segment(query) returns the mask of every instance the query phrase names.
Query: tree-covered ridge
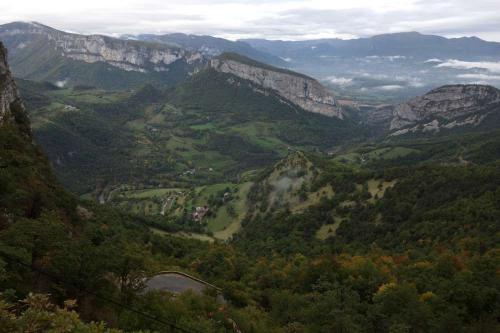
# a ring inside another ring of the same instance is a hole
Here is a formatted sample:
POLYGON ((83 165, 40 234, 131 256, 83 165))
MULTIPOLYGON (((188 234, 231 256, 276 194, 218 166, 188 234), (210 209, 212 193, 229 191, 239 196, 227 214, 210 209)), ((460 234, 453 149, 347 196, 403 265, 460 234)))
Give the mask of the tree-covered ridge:
POLYGON ((500 263, 498 254, 500 207, 498 164, 470 167, 429 166, 388 170, 380 175, 343 169, 338 165, 324 171, 320 184, 327 182, 333 186, 336 195, 299 214, 293 213, 286 207, 274 214, 266 213, 246 222, 244 229, 235 242, 236 246, 255 257, 265 256, 271 272, 257 279, 267 291, 266 298, 272 313, 278 315, 283 324, 301 327, 306 332, 330 331, 337 332, 386 332, 394 330, 422 332, 496 330, 499 298, 498 268, 500 263), (377 200, 368 188, 359 185, 373 177, 396 182, 377 200), (335 233, 322 242, 317 237, 317 230, 324 224, 334 223, 335 219, 342 220, 335 233))
MULTIPOLYGON (((498 212, 496 208, 500 176, 498 172, 498 162, 482 165, 439 165, 428 163, 417 166, 407 166, 391 167, 374 171, 354 165, 341 163, 335 158, 331 160, 311 155, 305 160, 302 168, 286 168, 279 172, 279 168, 265 172, 253 186, 248 195, 249 203, 254 206, 253 215, 245 221, 248 225, 243 235, 256 242, 267 241, 271 235, 273 244, 281 238, 288 239, 291 233, 307 241, 315 239, 317 229, 324 225, 335 224, 335 244, 344 243, 349 245, 375 243, 393 250, 426 241, 436 244, 449 241, 448 247, 473 234, 484 242, 481 246, 495 247, 498 212), (273 201, 269 200, 281 194, 283 200, 273 201), (284 180, 289 187, 283 192, 284 180)), ((292 243, 283 242, 283 245, 294 247, 292 243)))
POLYGON ((253 59, 238 53, 230 52, 225 52, 220 55, 216 57, 216 59, 223 60, 230 60, 245 64, 254 67, 256 67, 268 70, 296 76, 302 77, 306 79, 314 80, 312 77, 290 70, 283 68, 272 66, 265 63, 253 60, 253 59))

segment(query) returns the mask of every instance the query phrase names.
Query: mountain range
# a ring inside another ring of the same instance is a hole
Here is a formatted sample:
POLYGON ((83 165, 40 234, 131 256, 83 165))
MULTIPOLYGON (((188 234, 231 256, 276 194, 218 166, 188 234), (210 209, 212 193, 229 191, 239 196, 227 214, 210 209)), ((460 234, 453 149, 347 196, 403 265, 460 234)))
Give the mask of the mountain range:
POLYGON ((157 85, 171 85, 181 82, 207 65, 210 59, 226 52, 239 54, 266 64, 300 72, 311 76, 335 91, 341 99, 351 99, 354 95, 359 101, 372 103, 399 102, 445 84, 487 84, 499 86, 500 82, 497 70, 500 59, 500 43, 488 42, 475 37, 447 38, 413 32, 389 34, 351 40, 329 39, 302 41, 277 41, 250 39, 236 42, 210 36, 201 36, 178 34, 155 35, 151 34, 133 35, 123 35, 121 39, 104 36, 88 36, 62 32, 35 22, 15 22, 0 26, 0 37, 10 51, 12 71, 19 78, 49 81, 61 85, 85 85, 111 89, 130 89, 146 83, 157 85))
POLYGON ((476 37, 449 38, 433 35, 427 35, 416 32, 402 32, 397 33, 378 35, 371 37, 347 40, 339 39, 323 39, 300 41, 288 41, 257 39, 245 39, 241 40, 257 49, 288 59, 305 61, 303 58, 325 56, 354 57, 379 56, 398 56, 412 57, 424 60, 435 58, 471 59, 475 57, 496 57, 500 51, 500 43, 484 41, 476 37))

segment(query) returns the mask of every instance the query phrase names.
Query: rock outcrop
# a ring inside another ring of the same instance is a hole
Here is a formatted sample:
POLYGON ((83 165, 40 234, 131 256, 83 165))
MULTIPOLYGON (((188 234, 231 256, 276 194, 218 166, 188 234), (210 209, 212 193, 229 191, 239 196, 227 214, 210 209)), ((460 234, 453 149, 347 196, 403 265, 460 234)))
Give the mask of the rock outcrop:
POLYGON ((19 93, 14 81, 11 75, 7 62, 7 52, 2 43, 0 41, 0 124, 17 116, 12 112, 13 108, 19 108, 24 111, 24 107, 21 101, 19 93))
POLYGON ((299 106, 305 110, 311 112, 342 119, 344 118, 344 114, 342 110, 331 93, 324 88, 319 82, 312 78, 301 74, 263 64, 240 55, 230 53, 226 53, 210 61, 210 67, 220 72, 227 73, 252 82, 261 86, 267 89, 271 89, 276 92, 279 96, 299 106))
POLYGON ((175 62, 181 61, 191 65, 204 62, 202 54, 198 52, 192 52, 173 46, 129 40, 124 40, 98 35, 83 35, 68 33, 51 28, 35 22, 16 22, 0 26, 0 38, 17 37, 15 45, 11 46, 17 49, 24 49, 29 42, 37 41, 41 37, 51 44, 60 55, 71 59, 83 61, 88 63, 103 62, 127 71, 148 72, 157 71, 155 72, 169 71, 169 66, 175 62))
POLYGON ((391 130, 397 130, 397 133, 403 134, 407 132, 404 128, 416 125, 426 121, 428 130, 439 130, 440 127, 451 128, 457 126, 468 125, 472 125, 480 123, 484 117, 476 114, 488 109, 493 106, 500 103, 500 91, 492 86, 482 85, 447 85, 433 90, 422 96, 414 98, 397 106, 394 111, 390 127, 391 130), (441 126, 439 120, 432 118, 438 118, 446 120, 446 125, 441 126), (457 118, 465 118, 458 121, 452 121, 457 118))

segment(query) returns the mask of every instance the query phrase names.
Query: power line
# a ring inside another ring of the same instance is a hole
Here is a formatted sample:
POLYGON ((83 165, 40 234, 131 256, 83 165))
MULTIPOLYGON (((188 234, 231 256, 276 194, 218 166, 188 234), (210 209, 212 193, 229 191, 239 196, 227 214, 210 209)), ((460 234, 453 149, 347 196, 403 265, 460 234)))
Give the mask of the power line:
POLYGON ((131 307, 113 299, 103 296, 91 291, 83 289, 77 286, 43 270, 33 267, 29 264, 24 263, 20 259, 12 257, 12 256, 0 250, 0 254, 9 261, 11 262, 30 269, 45 276, 58 283, 76 288, 80 291, 86 294, 94 296, 97 298, 120 307, 126 310, 158 323, 169 328, 171 333, 174 330, 184 333, 204 333, 202 332, 191 328, 189 329, 181 327, 174 323, 169 320, 161 318, 131 307))

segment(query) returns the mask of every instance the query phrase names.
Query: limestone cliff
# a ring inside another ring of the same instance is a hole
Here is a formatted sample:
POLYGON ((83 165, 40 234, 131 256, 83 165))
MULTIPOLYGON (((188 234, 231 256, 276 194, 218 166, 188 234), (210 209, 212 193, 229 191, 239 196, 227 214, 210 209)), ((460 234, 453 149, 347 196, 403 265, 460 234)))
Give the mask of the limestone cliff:
POLYGON ((155 72, 170 71, 169 65, 179 61, 189 64, 203 63, 203 57, 201 53, 187 51, 180 48, 163 44, 148 43, 130 40, 124 40, 98 35, 81 35, 60 31, 35 22, 17 22, 0 26, 0 39, 14 40, 10 48, 20 50, 27 47, 29 43, 37 42, 41 38, 51 45, 57 53, 65 57, 90 63, 103 62, 127 71, 148 72, 155 72))
POLYGON ((320 114, 327 116, 343 119, 344 115, 342 110, 331 93, 326 90, 321 84, 314 79, 304 75, 290 71, 274 67, 260 63, 240 55, 226 53, 210 61, 210 67, 220 72, 231 74, 259 85, 267 89, 271 89, 283 98, 299 106, 307 111, 320 114))
POLYGON ((412 99, 397 106, 394 111, 390 127, 391 130, 399 130, 398 133, 407 132, 407 130, 401 128, 412 126, 427 120, 429 122, 423 127, 430 131, 437 130, 442 127, 449 128, 465 125, 475 125, 482 121, 484 114, 477 114, 496 105, 500 105, 500 90, 490 86, 482 85, 448 85, 433 90, 426 94, 412 99), (441 126, 440 120, 435 118, 445 119, 446 125, 441 126), (465 118, 459 120, 453 121, 458 118, 465 118))
MULTIPOLYGON (((7 62, 7 51, 0 41, 0 171, 0 184, 2 184, 0 192, 0 230, 16 222, 20 218, 38 219, 43 212, 53 212, 58 216, 68 217, 74 215, 75 208, 73 198, 62 189, 52 172, 48 161, 33 137, 27 112, 24 106, 7 62)), ((42 219, 40 223, 46 221, 42 219)))
MULTIPOLYGON (((16 108, 20 111, 24 111, 24 107, 21 101, 18 90, 12 77, 7 62, 7 52, 2 43, 0 41, 0 124, 6 121, 15 120, 21 116, 26 117, 26 113, 22 112, 19 115, 14 112, 16 108)), ((24 131, 30 131, 29 127, 24 131)))

